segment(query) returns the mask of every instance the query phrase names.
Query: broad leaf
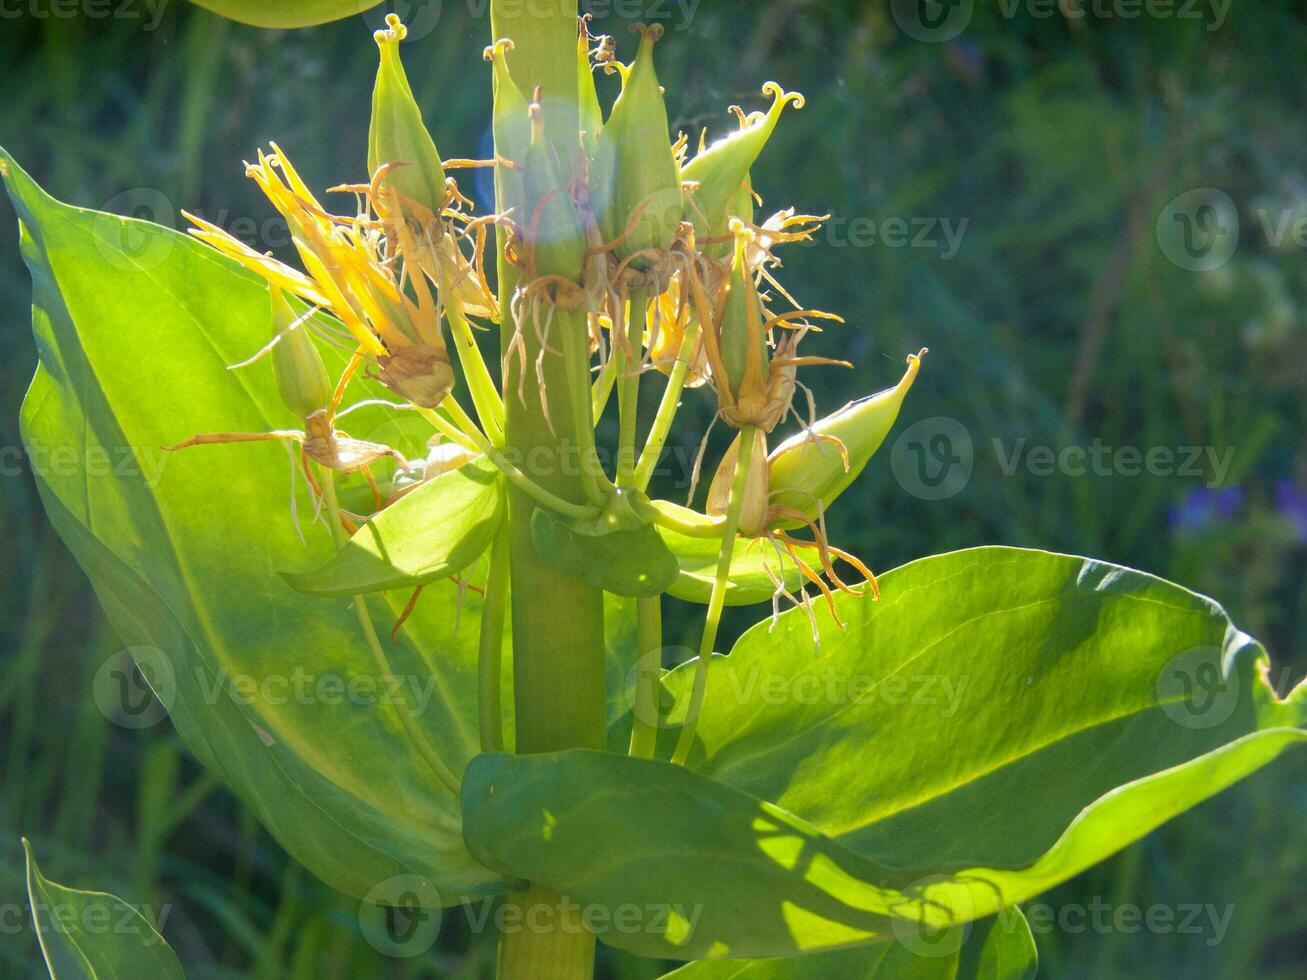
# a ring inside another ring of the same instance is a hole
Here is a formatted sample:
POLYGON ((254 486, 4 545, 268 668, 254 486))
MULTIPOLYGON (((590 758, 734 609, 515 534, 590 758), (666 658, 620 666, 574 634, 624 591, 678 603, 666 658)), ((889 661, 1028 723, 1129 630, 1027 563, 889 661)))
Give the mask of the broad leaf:
MULTIPOLYGON (((196 755, 241 794, 287 851, 335 887, 360 897, 389 876, 411 873, 427 877, 449 902, 466 892, 500 889, 502 881, 471 858, 462 842, 457 801, 427 768, 401 726, 394 699, 406 697, 434 751, 455 774, 479 747, 475 709, 478 595, 461 596, 450 582, 429 586, 397 643, 383 640, 391 670, 375 668, 347 602, 300 596, 276 572, 295 563, 322 564, 334 551, 325 526, 305 527, 306 546, 297 537, 288 508, 293 465, 277 443, 206 446, 166 455, 159 448, 200 432, 280 430, 293 423, 279 402, 267 363, 227 370, 263 346, 270 331, 267 291, 259 281, 186 236, 137 221, 66 207, 48 197, 7 157, 0 158, 22 227, 22 248, 34 282, 34 327, 41 360, 21 415, 24 443, 36 466, 38 485, 51 521, 89 576, 123 643, 145 653, 177 731, 196 755)), ((388 629, 405 597, 369 603, 380 630, 388 629)), ((351 435, 368 438, 366 408, 350 416, 351 435)), ((312 509, 301 486, 298 511, 306 522, 312 509)))
POLYGON ((108 893, 71 889, 43 877, 27 840, 23 840, 27 865, 26 876, 29 901, 42 952, 52 980, 110 980, 114 978, 149 978, 153 980, 180 980, 185 976, 176 954, 151 923, 139 909, 108 893))
POLYGON ((532 515, 531 531, 536 550, 542 559, 557 569, 580 578, 597 588, 622 596, 638 598, 660 595, 675 581, 678 573, 677 560, 667 549, 653 526, 645 524, 599 533, 584 533, 553 513, 538 508, 532 515))
POLYGON ((503 482, 492 463, 479 459, 417 487, 364 524, 341 551, 312 571, 283 574, 288 583, 301 592, 325 596, 346 596, 400 588, 410 589, 463 571, 486 551, 504 514, 503 482))
POLYGON ((835 976, 847 980, 1033 980, 1037 972, 1037 953, 1028 922, 1015 906, 983 921, 947 927, 933 934, 910 934, 882 944, 837 951, 751 961, 699 961, 666 975, 666 980, 826 980, 835 976))
MULTIPOLYGON (((991 547, 924 559, 883 576, 880 604, 839 596, 844 632, 825 619, 816 649, 807 618, 798 609, 748 632, 713 668, 691 765, 704 780, 670 766, 572 753, 518 760, 477 759, 468 775, 480 789, 496 774, 494 800, 464 796, 471 849, 494 867, 539 881, 584 903, 635 902, 702 910, 698 927, 671 934, 612 935, 609 942, 646 955, 737 957, 776 956, 886 938, 886 917, 965 923, 1027 899, 1093 864, 1307 739, 1307 685, 1280 701, 1265 681, 1266 654, 1211 601, 1142 573, 1078 558, 991 547), (712 860, 713 875, 693 873, 712 860), (495 834, 480 821, 499 820, 495 834)), ((684 705, 691 665, 663 679, 684 705)))
POLYGON ((196 4, 230 19, 265 28, 294 28, 311 26, 341 19, 358 14, 377 5, 381 0, 191 0, 196 4))

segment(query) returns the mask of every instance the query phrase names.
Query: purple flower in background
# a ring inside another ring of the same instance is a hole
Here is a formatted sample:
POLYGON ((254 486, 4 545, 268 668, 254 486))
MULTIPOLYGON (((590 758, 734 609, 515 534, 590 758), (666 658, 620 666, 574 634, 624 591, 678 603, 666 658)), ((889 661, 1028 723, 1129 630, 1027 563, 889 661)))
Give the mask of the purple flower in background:
POLYGON ((1300 542, 1307 542, 1307 493, 1287 478, 1282 478, 1276 482, 1275 495, 1277 510, 1293 527, 1297 538, 1300 542))
POLYGON ((1198 529, 1231 519, 1243 503, 1244 495, 1242 487, 1236 485, 1217 489, 1199 488, 1193 490, 1177 505, 1170 510, 1169 523, 1174 528, 1182 530, 1198 529))

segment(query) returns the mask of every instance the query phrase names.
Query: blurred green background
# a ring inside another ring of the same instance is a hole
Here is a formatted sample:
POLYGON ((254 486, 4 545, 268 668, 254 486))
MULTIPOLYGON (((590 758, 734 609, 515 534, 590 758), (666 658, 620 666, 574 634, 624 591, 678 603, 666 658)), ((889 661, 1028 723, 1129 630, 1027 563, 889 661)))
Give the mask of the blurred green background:
MULTIPOLYGON (((802 301, 848 317, 804 348, 855 362, 855 372, 824 369, 810 376, 821 411, 897 380, 906 352, 932 348, 895 435, 914 425, 918 446, 948 434, 945 456, 918 459, 895 437, 831 519, 834 539, 882 570, 924 554, 984 543, 1027 545, 1099 556, 1167 576, 1216 597, 1271 650, 1281 691, 1307 670, 1307 15, 1299 1, 1056 4, 1038 0, 952 3, 601 2, 590 5, 629 59, 631 19, 663 22, 660 68, 675 128, 726 130, 730 102, 757 109, 761 82, 772 77, 810 97, 805 111, 788 114, 753 177, 769 211, 787 205, 835 216, 817 246, 785 251, 783 280, 802 301), (1099 471, 1045 462, 1067 448, 1106 447, 1099 471)), ((446 915, 439 944, 414 961, 387 960, 363 941, 354 904, 313 881, 188 757, 166 724, 138 732, 112 727, 90 698, 93 672, 118 647, 84 579, 45 521, 17 435, 17 408, 34 364, 28 283, 8 202, 0 202, 0 462, 3 534, 11 549, 0 587, 0 976, 42 976, 26 916, 18 835, 30 836, 50 877, 166 910, 164 930, 193 977, 479 977, 493 957, 459 914, 446 915)), ((241 27, 179 2, 0 2, 0 140, 51 193, 80 205, 176 223, 183 206, 272 249, 287 242, 239 164, 270 138, 281 142, 315 188, 363 177, 375 29, 387 8, 294 34, 241 27)), ((1307 759, 1295 754, 1046 896, 1033 912, 1044 977, 1307 977, 1307 759), (1130 928, 1128 908, 1172 908, 1172 929, 1130 928)), ((392 4, 412 28, 405 61, 444 155, 487 155, 489 23, 480 0, 392 4)), ((691 395, 672 451, 692 454, 711 415, 708 398, 691 395)), ((604 953, 604 976, 653 977, 658 966, 604 953)), ((486 187, 465 179, 484 207, 486 187)))

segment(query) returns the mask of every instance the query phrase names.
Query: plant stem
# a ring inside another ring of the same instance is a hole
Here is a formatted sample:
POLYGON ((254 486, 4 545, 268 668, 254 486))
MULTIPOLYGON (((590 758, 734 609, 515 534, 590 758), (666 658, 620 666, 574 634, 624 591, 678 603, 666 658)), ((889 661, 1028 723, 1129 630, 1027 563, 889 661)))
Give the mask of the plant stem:
POLYGON ((686 330, 648 437, 639 458, 635 476, 635 484, 642 492, 646 491, 659 461, 678 408, 690 362, 699 333, 699 322, 695 318, 686 330))
POLYGON ((478 665, 478 694, 480 745, 483 752, 502 751, 504 747, 501 700, 503 645, 509 566, 508 532, 506 525, 501 525, 496 534, 491 550, 489 570, 480 623, 478 665))
POLYGON ((610 399, 616 376, 616 353, 610 350, 609 356, 601 368, 599 374, 592 387, 592 417, 597 420, 602 417, 610 399))
MULTIPOLYGON (((443 785, 456 797, 460 794, 459 782, 439 758, 419 726, 405 695, 401 693, 394 700, 395 710, 408 736, 423 759, 443 785)), ((360 627, 376 668, 382 678, 392 678, 396 676, 382 647, 363 596, 355 595, 351 599, 360 627)), ((341 522, 333 471, 320 466, 319 471, 324 503, 334 539, 338 550, 349 542, 341 522)))
POLYGON ((632 729, 629 754, 636 757, 654 758, 658 727, 658 693, 661 677, 662 631, 661 616, 661 596, 637 599, 637 645, 638 655, 635 683, 632 729))
POLYGON ((587 325, 584 318, 569 311, 557 311, 556 316, 557 325, 562 337, 562 355, 567 375, 567 388, 574 420, 581 482, 587 499, 597 506, 602 506, 608 498, 606 477, 600 469, 594 434, 594 420, 589 379, 589 359, 587 325))
POLYGON ((636 444, 639 387, 643 340, 648 302, 647 289, 638 288, 631 290, 626 318, 625 343, 614 337, 617 366, 617 380, 619 411, 619 442, 617 458, 618 486, 635 487, 636 444))
POLYGON ((743 500, 746 489, 754 440, 754 427, 746 426, 740 429, 740 445, 722 535, 722 543, 698 654, 693 685, 685 719, 672 758, 673 763, 684 764, 693 745, 695 732, 706 688, 707 676, 722 612, 743 500))
MULTIPOLYGON (((471 438, 472 448, 484 454, 506 477, 516 487, 543 505, 565 515, 581 520, 599 515, 599 508, 593 505, 577 504, 559 496, 530 478, 501 454, 482 433, 476 431, 471 438)), ((440 417, 433 410, 419 409, 420 413, 435 425, 440 417)))
POLYGON ((474 333, 457 301, 450 301, 446 307, 446 317, 450 325, 463 370, 482 429, 493 443, 502 444, 503 436, 503 403, 495 386, 476 341, 474 333))
MULTIPOLYGON (((605 747, 604 612, 602 592, 548 564, 535 550, 529 527, 535 502, 524 484, 514 479, 509 492, 510 605, 512 618, 514 705, 517 752, 525 753, 605 747)), ((544 102, 545 135, 562 161, 573 160, 579 144, 578 78, 576 66, 577 4, 570 0, 544 8, 514 0, 491 0, 491 40, 511 37, 516 47, 508 54, 510 70, 520 90, 529 93, 540 86, 544 102)), ((563 921, 572 907, 561 897, 538 885, 505 898, 505 911, 524 923, 548 922, 546 928, 522 928, 500 935, 499 972, 500 980, 587 980, 593 975, 595 938, 589 930, 563 921)), ((580 508, 585 495, 579 479, 562 465, 564 449, 541 413, 509 394, 505 399, 505 447, 531 467, 531 479, 545 491, 580 508)), ((574 433, 577 425, 567 393, 567 368, 560 357, 545 358, 543 381, 558 433, 574 433)), ((521 275, 504 257, 505 229, 497 228, 498 290, 505 321, 501 333, 501 357, 515 334, 509 311, 521 275)), ((517 359, 511 358, 504 372, 503 392, 517 391, 517 359)), ((526 329, 527 363, 533 363, 540 350, 532 329, 526 329)), ((504 168, 496 167, 498 209, 504 211, 504 168)))

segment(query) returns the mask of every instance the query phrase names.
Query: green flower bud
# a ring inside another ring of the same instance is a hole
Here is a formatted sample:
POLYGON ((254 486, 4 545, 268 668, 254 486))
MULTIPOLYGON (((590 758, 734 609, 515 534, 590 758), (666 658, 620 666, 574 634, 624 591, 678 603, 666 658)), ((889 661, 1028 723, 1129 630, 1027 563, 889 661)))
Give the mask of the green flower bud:
POLYGON ((746 182, 749 172, 774 130, 785 106, 792 103, 799 109, 804 105, 804 97, 797 93, 786 93, 776 82, 766 82, 763 93, 773 97, 773 104, 766 113, 756 113, 748 118, 748 124, 729 136, 709 146, 687 163, 682 172, 683 181, 696 185, 685 196, 685 219, 693 222, 697 236, 703 238, 719 234, 727 218, 727 208, 746 182))
POLYGON ((492 64, 494 103, 492 118, 492 128, 498 161, 495 170, 497 196, 502 211, 516 209, 519 213, 524 206, 523 170, 531 135, 528 102, 510 73, 506 55, 514 47, 510 39, 502 39, 484 50, 484 58, 492 64))
POLYGON ((298 419, 305 419, 314 412, 329 407, 333 394, 333 386, 322 358, 308 332, 307 326, 291 307, 280 289, 273 285, 270 289, 272 335, 279 340, 272 349, 272 363, 278 392, 284 404, 298 419))
POLYGON ((705 346, 722 419, 735 428, 753 424, 768 432, 775 427, 788 405, 792 382, 783 370, 770 364, 763 307, 746 257, 754 236, 738 219, 731 222, 731 229, 735 236, 735 248, 729 277, 723 288, 712 328, 704 333, 705 346))
POLYGON ((895 387, 853 402, 785 441, 774 450, 769 458, 773 526, 792 527, 803 523, 795 518, 785 519, 785 511, 795 512, 813 520, 839 496, 863 470, 874 453, 880 448, 897 418, 904 398, 918 374, 921 358, 927 351, 923 348, 918 354, 908 356, 906 372, 895 387))
POLYGON ((368 164, 371 174, 386 164, 399 164, 384 179, 385 187, 437 214, 443 209, 447 194, 443 167, 433 139, 423 124, 421 113, 406 77, 398 51, 399 45, 408 32, 398 16, 392 13, 385 18, 389 29, 375 32, 374 37, 380 49, 380 63, 373 92, 371 121, 368 146, 368 164))
POLYGON ((591 183, 591 203, 606 241, 621 240, 615 252, 620 259, 646 249, 667 250, 679 229, 682 210, 680 172, 671 144, 666 108, 653 63, 653 47, 662 33, 661 27, 632 26, 643 34, 639 51, 596 146, 591 183))
POLYGON ((568 180, 562 172, 554 151, 545 136, 540 94, 538 89, 530 108, 531 138, 526 154, 524 174, 525 205, 519 223, 524 235, 530 269, 535 276, 558 276, 574 281, 580 280, 586 252, 585 235, 573 202, 568 180))
POLYGON ((599 138, 603 128, 602 110, 598 98, 589 48, 589 35, 583 28, 578 35, 577 53, 578 57, 578 87, 580 122, 583 146, 588 159, 594 159, 599 138))

